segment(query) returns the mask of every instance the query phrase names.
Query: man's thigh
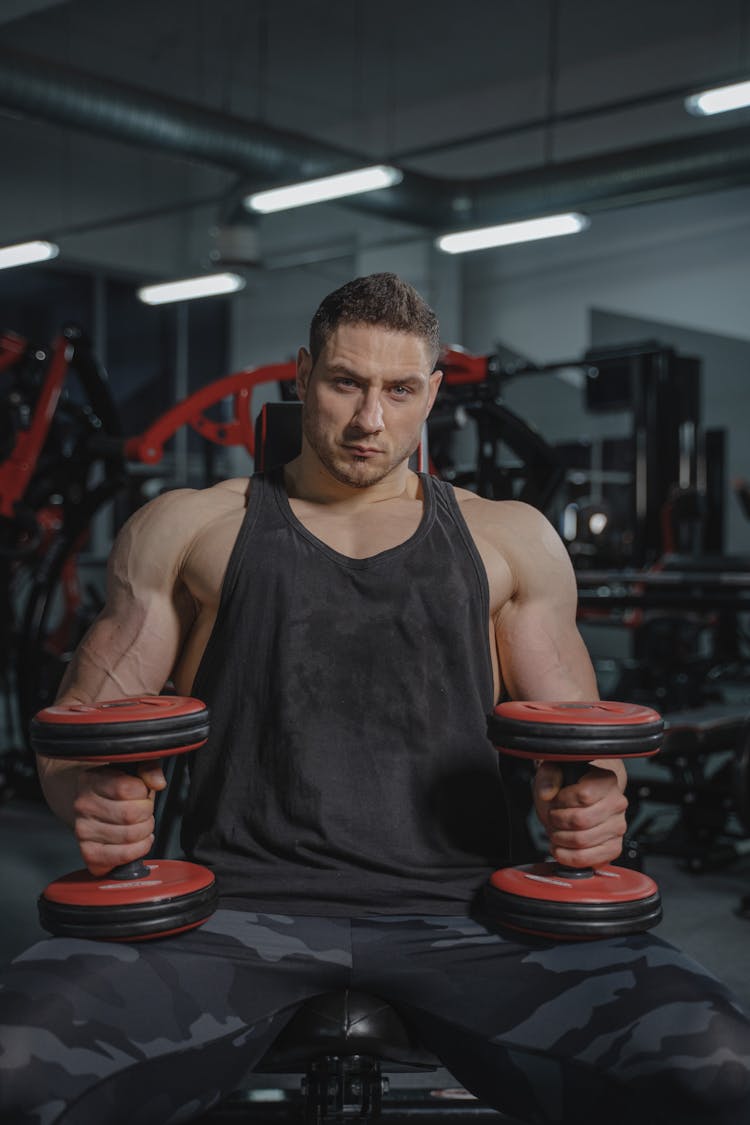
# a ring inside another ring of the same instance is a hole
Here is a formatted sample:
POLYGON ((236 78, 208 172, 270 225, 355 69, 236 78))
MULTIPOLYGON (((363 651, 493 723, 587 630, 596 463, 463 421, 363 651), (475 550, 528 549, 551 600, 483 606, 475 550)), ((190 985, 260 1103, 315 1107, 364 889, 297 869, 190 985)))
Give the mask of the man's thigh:
POLYGON ((57 939, 41 942, 19 957, 0 978, 0 1121, 74 1122, 163 1122, 210 1104, 229 1090, 257 1059, 302 999, 349 983, 351 960, 349 921, 251 914, 221 909, 199 929, 168 939, 129 944, 57 939))
POLYGON ((635 1112, 639 1125, 663 1124, 665 1104, 681 1124, 750 1122, 750 1024, 720 983, 674 948, 648 934, 589 942, 559 942, 513 939, 466 918, 370 918, 353 926, 354 985, 375 992, 407 1009, 425 1041, 462 1083, 489 1103, 534 1123, 597 1122, 633 1122, 635 1112))

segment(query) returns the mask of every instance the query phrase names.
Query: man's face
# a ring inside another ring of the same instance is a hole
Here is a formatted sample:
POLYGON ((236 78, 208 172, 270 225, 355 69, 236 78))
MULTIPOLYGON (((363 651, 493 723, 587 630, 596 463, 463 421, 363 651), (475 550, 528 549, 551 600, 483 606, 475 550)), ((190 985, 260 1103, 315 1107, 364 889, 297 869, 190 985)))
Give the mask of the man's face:
POLYGON ((314 366, 307 349, 300 349, 298 360, 297 392, 303 403, 303 434, 325 469, 338 481, 361 489, 378 483, 412 454, 419 444, 422 426, 432 405, 442 376, 433 370, 428 344, 419 337, 369 324, 342 324, 331 335, 314 366))

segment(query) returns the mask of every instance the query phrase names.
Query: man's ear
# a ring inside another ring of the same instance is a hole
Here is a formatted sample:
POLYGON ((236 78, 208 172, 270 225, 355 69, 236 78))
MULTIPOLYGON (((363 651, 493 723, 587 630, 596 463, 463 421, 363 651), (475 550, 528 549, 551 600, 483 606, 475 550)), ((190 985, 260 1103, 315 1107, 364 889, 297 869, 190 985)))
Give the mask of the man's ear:
POLYGON ((297 395, 300 401, 304 402, 309 379, 313 366, 312 356, 306 348, 300 346, 297 356, 295 385, 297 395))
POLYGON ((429 378, 428 415, 432 408, 439 388, 443 378, 443 372, 440 370, 434 370, 429 378))

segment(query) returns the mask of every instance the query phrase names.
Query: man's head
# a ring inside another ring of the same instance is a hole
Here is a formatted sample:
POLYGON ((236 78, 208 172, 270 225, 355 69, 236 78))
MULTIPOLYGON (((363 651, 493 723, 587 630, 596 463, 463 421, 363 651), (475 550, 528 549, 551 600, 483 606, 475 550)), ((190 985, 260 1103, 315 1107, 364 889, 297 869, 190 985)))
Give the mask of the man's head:
POLYGON ((350 281, 324 298, 311 321, 309 349, 314 365, 332 335, 340 324, 372 324, 391 331, 418 337, 425 342, 434 368, 440 349, 439 323, 434 312, 414 287, 392 273, 377 273, 350 281))
POLYGON ((301 347, 298 357, 297 392, 303 403, 304 456, 312 453, 322 469, 340 483, 357 488, 370 487, 404 466, 420 442, 422 427, 434 400, 442 374, 434 369, 439 349, 439 330, 436 316, 416 290, 393 274, 379 274, 354 280, 325 298, 312 320, 309 351, 301 347))

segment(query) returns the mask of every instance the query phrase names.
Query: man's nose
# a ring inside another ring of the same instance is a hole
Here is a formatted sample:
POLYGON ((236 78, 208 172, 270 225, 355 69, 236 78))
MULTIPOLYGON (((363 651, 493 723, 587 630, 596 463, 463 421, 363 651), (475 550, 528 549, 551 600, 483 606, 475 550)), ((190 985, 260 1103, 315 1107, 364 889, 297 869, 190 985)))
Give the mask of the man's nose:
POLYGON ((382 405, 377 393, 366 393, 353 419, 353 423, 362 431, 368 433, 374 433, 383 429, 384 423, 382 405))

